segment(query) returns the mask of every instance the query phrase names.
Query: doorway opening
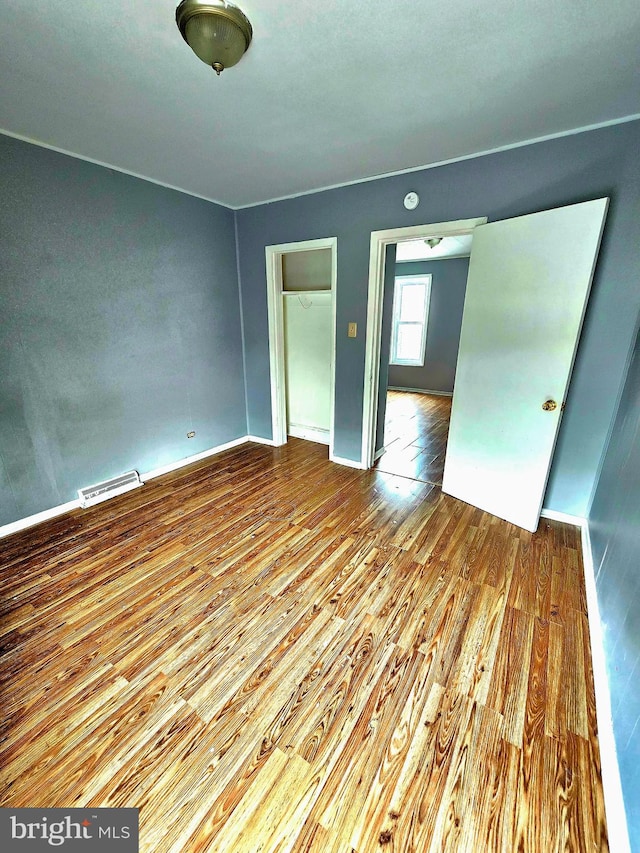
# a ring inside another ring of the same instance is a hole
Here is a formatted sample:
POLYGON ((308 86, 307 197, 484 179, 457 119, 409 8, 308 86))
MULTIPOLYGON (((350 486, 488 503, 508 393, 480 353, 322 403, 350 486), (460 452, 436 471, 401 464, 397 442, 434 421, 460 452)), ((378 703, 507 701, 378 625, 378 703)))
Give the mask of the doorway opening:
MULTIPOLYGON (((456 368, 455 389, 441 491, 534 533, 541 513, 555 446, 605 220, 608 198, 600 198, 484 224, 472 222, 474 235, 456 368)), ((375 421, 384 387, 379 378, 381 364, 380 349, 385 262, 389 259, 383 247, 396 237, 373 232, 371 242, 369 355, 363 455, 370 467, 375 455, 375 421)), ((437 231, 450 229, 453 224, 445 222, 437 231)), ((457 222, 456 233, 464 229, 457 222)))
MULTIPOLYGON (((429 379, 421 372, 421 389, 406 377, 418 365, 389 364, 390 337, 399 337, 391 318, 393 299, 389 289, 394 287, 396 263, 411 263, 419 250, 424 258, 464 257, 470 250, 470 239, 476 226, 487 223, 486 217, 378 231, 371 234, 363 416, 362 459, 363 467, 371 468, 378 460, 378 469, 398 474, 441 484, 449 416, 452 398, 441 393, 427 395, 418 392, 438 391, 437 387, 428 388, 429 379), (394 246, 397 250, 400 262, 388 248, 394 246), (394 370, 396 381, 401 375, 402 386, 394 382, 394 370), (394 263, 393 271, 387 267, 394 263)), ((429 331, 427 326, 426 347, 429 342, 429 331)))
POLYGON ((266 259, 272 418, 273 441, 276 446, 286 444, 289 435, 328 445, 330 459, 333 454, 334 430, 335 344, 335 318, 337 271, 337 237, 266 246, 266 259))
POLYGON ((387 252, 386 265, 394 268, 386 270, 383 309, 380 375, 380 401, 376 434, 376 468, 382 472, 442 486, 444 464, 472 238, 472 234, 461 235, 410 240, 395 245, 395 264, 387 252), (390 347, 384 337, 390 337, 390 347))

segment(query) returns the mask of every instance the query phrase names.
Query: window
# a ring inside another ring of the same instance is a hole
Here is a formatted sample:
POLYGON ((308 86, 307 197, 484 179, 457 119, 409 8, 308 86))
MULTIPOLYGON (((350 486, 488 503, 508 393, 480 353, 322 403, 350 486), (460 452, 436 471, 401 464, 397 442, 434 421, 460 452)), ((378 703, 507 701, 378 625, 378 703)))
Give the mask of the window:
POLYGON ((424 365, 431 282, 431 275, 423 276, 399 277, 395 279, 393 317, 390 364, 420 366, 424 365))

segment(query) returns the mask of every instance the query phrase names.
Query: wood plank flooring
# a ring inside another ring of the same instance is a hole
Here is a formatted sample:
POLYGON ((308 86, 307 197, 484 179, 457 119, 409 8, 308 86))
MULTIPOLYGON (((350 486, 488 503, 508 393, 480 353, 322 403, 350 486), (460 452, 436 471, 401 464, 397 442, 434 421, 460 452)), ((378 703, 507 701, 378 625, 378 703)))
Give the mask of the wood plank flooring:
POLYGON ((535 536, 446 496, 432 484, 375 470, 362 472, 328 463, 324 447, 293 439, 281 450, 248 444, 161 478, 91 510, 75 512, 2 541, 0 797, 1 806, 131 806, 140 808, 141 851, 235 853, 398 853, 524 851, 605 851, 607 846, 579 536, 575 528, 544 520, 535 536))
POLYGON ((388 391, 385 424, 385 450, 376 464, 378 470, 438 485, 442 484, 445 455, 452 401, 450 397, 406 392, 388 391))

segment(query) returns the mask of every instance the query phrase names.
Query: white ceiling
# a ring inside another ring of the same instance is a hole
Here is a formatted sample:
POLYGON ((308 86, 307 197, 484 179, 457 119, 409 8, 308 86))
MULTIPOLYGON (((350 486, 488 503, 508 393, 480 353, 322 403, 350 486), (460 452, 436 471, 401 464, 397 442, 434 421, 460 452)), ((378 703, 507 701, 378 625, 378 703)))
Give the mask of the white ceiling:
POLYGON ((175 0, 45 0, 29 5, 22 0, 4 0, 0 5, 0 129, 236 207, 460 157, 640 113, 638 50, 640 39, 640 3, 636 0, 366 0, 238 0, 254 27, 254 41, 239 65, 217 77, 187 48, 175 24, 175 0))
POLYGON ((432 248, 427 245, 424 239, 410 240, 398 243, 396 250, 396 262, 423 260, 437 260, 466 257, 470 256, 473 234, 465 235, 451 236, 442 238, 441 242, 432 248))

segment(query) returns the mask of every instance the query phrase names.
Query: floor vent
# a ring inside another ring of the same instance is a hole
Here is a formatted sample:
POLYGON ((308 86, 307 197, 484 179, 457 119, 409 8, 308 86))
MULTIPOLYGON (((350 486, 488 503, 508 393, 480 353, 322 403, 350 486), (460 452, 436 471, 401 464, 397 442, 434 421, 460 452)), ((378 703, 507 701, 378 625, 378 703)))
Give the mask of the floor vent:
POLYGON ((143 485, 138 471, 131 471, 122 475, 91 486, 77 490, 81 507, 86 508, 143 485))

